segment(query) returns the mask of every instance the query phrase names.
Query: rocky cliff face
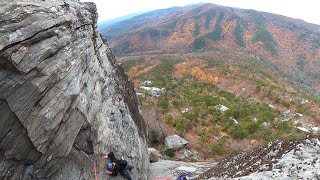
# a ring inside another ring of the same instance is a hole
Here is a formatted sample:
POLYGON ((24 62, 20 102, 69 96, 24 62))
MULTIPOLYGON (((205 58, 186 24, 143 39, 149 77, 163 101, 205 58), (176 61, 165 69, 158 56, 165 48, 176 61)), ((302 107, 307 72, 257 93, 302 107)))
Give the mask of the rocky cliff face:
MULTIPOLYGON (((96 8, 93 3, 81 3, 76 0, 1 0, 0 5, 0 136, 0 179, 42 179, 67 179, 92 178, 92 164, 86 154, 99 161, 99 155, 113 150, 117 157, 125 159, 132 163, 135 167, 132 173, 133 179, 147 179, 148 162, 146 143, 146 131, 144 122, 138 110, 137 101, 133 87, 120 67, 116 64, 114 55, 100 36, 96 28, 97 17, 96 8)), ((101 167, 97 168, 101 177, 106 176, 101 167)))

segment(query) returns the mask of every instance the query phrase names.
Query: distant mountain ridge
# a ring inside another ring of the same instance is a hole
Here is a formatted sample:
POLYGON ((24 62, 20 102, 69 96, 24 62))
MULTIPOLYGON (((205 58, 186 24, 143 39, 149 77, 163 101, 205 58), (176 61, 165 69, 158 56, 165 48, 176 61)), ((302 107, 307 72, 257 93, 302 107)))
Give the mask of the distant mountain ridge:
POLYGON ((320 90, 320 26, 304 22, 304 21, 270 13, 260 12, 253 10, 240 9, 208 4, 183 7, 176 7, 154 11, 117 23, 107 28, 100 33, 109 40, 113 49, 117 55, 121 55, 165 53, 199 53, 213 51, 224 51, 229 54, 237 52, 255 56, 258 61, 266 61, 271 69, 282 75, 291 79, 305 89, 310 90, 319 94, 320 90))
POLYGON ((107 20, 105 20, 101 22, 98 23, 98 30, 100 31, 104 31, 104 29, 118 22, 120 22, 136 16, 146 13, 147 12, 136 12, 138 13, 133 13, 123 16, 107 20))

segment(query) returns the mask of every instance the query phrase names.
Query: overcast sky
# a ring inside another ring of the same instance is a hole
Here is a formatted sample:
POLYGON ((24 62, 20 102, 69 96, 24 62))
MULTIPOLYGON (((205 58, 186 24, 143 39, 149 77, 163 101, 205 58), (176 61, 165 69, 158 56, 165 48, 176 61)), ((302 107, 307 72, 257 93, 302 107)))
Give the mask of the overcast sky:
POLYGON ((166 8, 174 6, 181 6, 189 4, 204 2, 219 4, 224 6, 228 6, 249 9, 253 9, 261 11, 274 13, 296 18, 302 19, 306 21, 311 23, 320 24, 320 0, 80 0, 84 2, 87 1, 91 1, 96 3, 98 9, 99 17, 99 21, 111 19, 133 13, 166 8))

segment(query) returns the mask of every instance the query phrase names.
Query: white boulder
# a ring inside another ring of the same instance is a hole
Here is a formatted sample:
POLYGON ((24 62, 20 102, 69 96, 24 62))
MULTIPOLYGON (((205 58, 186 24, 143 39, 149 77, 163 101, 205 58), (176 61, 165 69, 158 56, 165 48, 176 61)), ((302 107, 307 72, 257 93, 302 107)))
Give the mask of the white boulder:
POLYGON ((153 148, 148 148, 148 152, 150 160, 150 163, 157 162, 159 161, 160 157, 161 156, 159 151, 157 149, 153 148))
POLYGON ((165 138, 165 145, 167 149, 173 149, 175 150, 185 147, 189 142, 179 136, 175 134, 170 136, 169 136, 165 138))

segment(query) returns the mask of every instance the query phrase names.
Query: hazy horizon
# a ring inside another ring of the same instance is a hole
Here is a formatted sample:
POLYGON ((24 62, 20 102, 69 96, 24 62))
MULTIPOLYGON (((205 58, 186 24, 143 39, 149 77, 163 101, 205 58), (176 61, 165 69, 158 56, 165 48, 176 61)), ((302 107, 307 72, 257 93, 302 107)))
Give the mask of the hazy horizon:
POLYGON ((204 3, 212 3, 224 6, 246 9, 251 9, 282 15, 293 18, 301 19, 307 22, 316 24, 320 25, 320 12, 318 9, 320 2, 315 1, 311 0, 303 0, 305 1, 297 0, 255 0, 163 0, 159 1, 137 0, 133 3, 127 0, 108 1, 102 0, 80 0, 83 2, 92 2, 96 3, 99 15, 99 22, 112 19, 134 13, 151 11, 159 9, 163 9, 168 8, 175 6, 184 6, 189 4, 204 3))

